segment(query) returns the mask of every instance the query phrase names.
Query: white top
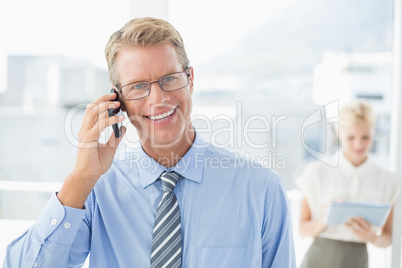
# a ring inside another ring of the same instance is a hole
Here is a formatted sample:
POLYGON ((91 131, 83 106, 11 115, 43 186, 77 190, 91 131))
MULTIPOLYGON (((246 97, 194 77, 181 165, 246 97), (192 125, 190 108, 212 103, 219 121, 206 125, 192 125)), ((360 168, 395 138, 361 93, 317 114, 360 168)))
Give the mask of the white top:
MULTIPOLYGON (((331 157, 339 157, 339 165, 336 167, 329 166, 323 162, 314 162, 308 165, 302 174, 295 182, 306 198, 311 212, 311 218, 314 220, 322 217, 324 205, 331 201, 340 201, 394 204, 399 194, 400 188, 393 174, 378 166, 368 157, 364 163, 356 167, 346 158, 342 152, 340 152, 331 157)), ((320 237, 353 242, 361 242, 361 240, 345 227, 346 226, 329 226, 318 236, 320 237)))

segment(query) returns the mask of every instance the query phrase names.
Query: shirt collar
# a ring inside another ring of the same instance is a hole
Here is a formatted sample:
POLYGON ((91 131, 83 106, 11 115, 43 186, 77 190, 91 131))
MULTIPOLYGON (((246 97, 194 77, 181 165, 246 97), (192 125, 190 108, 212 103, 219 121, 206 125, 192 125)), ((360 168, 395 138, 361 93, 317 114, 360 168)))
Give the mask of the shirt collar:
POLYGON ((139 155, 140 163, 143 163, 139 167, 139 173, 142 187, 145 188, 156 181, 159 177, 164 171, 174 171, 180 174, 185 178, 198 183, 202 183, 202 177, 204 168, 205 154, 206 149, 209 145, 200 136, 195 133, 195 140, 190 148, 174 167, 167 169, 161 165, 147 154, 142 147, 139 150, 139 155))
POLYGON ((339 167, 346 177, 350 177, 354 175, 355 173, 359 174, 360 177, 365 177, 368 173, 370 169, 371 165, 371 159, 370 155, 367 155, 367 159, 361 164, 357 167, 354 166, 346 157, 343 152, 344 151, 340 151, 339 154, 339 167))

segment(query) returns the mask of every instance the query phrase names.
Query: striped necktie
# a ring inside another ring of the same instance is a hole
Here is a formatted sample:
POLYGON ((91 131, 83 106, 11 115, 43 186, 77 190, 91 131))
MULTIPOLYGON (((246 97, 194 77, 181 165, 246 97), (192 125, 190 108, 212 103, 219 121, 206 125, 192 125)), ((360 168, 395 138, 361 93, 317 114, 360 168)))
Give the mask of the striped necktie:
POLYGON ((181 267, 181 219, 179 207, 177 199, 174 193, 174 188, 176 184, 181 177, 182 176, 173 171, 170 172, 164 172, 159 176, 162 181, 163 195, 157 209, 153 233, 151 260, 151 268, 167 267, 172 268, 181 267))

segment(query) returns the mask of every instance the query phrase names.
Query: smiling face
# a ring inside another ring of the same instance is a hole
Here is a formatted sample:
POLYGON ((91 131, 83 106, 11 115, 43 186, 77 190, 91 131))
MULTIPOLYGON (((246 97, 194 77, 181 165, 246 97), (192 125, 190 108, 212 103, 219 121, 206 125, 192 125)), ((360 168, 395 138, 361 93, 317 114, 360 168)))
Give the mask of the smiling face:
MULTIPOLYGON (((160 87, 159 83, 152 83, 151 88, 150 95, 142 99, 128 101, 123 99, 122 101, 125 109, 131 121, 136 128, 141 140, 141 142, 145 150, 153 148, 169 148, 192 142, 194 138, 193 128, 190 119, 192 107, 192 101, 191 96, 193 92, 193 70, 190 66, 189 71, 190 75, 189 80, 189 84, 185 87, 174 91, 166 92, 160 87)), ((150 82, 157 81, 162 77, 168 74, 184 71, 183 67, 180 62, 175 49, 171 44, 166 43, 143 48, 127 48, 120 51, 117 56, 116 63, 120 85, 126 85, 135 82, 139 82, 146 81, 150 82)))
POLYGON ((342 146, 343 152, 347 159, 353 163, 356 166, 360 165, 366 160, 368 152, 371 146, 374 134, 374 130, 373 126, 366 122, 362 122, 354 125, 341 124, 339 131, 339 138, 342 146))

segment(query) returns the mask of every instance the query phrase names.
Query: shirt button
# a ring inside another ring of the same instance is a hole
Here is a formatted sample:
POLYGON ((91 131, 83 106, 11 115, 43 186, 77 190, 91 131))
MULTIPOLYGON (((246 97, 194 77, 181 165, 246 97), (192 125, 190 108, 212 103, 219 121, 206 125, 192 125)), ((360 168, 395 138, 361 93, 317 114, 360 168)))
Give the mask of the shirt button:
POLYGON ((52 219, 51 222, 52 225, 54 225, 58 222, 57 221, 56 219, 52 219))
POLYGON ((65 230, 66 229, 69 229, 71 226, 72 225, 68 222, 67 221, 64 225, 65 230))
POLYGON ((38 263, 36 262, 34 262, 33 267, 38 267, 38 263))

